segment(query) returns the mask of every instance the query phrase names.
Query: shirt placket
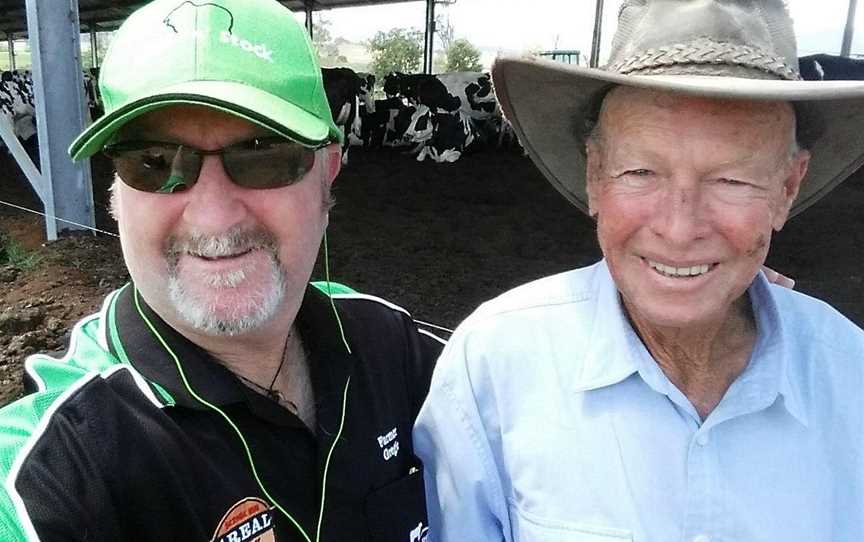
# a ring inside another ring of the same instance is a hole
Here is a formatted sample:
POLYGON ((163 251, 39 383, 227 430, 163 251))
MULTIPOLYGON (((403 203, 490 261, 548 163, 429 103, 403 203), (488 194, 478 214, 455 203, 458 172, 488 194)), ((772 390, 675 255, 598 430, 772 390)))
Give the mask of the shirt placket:
POLYGON ((704 425, 698 427, 690 440, 687 458, 687 512, 683 532, 682 542, 718 542, 716 517, 719 503, 718 492, 720 490, 718 472, 719 468, 718 447, 713 441, 711 427, 704 425))

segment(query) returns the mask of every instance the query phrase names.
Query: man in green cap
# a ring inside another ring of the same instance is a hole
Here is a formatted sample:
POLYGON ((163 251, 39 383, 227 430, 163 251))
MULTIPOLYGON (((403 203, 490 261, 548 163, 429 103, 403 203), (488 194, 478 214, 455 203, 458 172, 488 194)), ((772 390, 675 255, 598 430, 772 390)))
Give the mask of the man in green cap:
POLYGON ((102 311, 77 323, 65 358, 29 357, 25 367, 34 392, 0 411, 0 470, 5 480, 0 497, 0 540, 212 540, 217 541, 422 540, 426 527, 422 478, 409 435, 442 342, 417 328, 407 311, 332 283, 308 284, 328 220, 331 186, 340 168, 340 133, 331 118, 314 49, 290 11, 273 0, 155 1, 135 12, 119 30, 102 67, 100 85, 107 113, 74 141, 69 152, 76 161, 101 151, 112 157, 117 173, 111 201, 132 283, 106 297, 102 311))

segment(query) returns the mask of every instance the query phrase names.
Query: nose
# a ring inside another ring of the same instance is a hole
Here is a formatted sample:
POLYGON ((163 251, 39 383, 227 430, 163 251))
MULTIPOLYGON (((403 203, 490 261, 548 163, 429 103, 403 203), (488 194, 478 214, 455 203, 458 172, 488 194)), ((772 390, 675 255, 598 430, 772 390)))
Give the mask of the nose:
POLYGON ((671 245, 684 247, 693 242, 705 238, 707 234, 706 212, 703 208, 701 194, 697 183, 690 183, 686 185, 670 183, 663 196, 659 198, 655 207, 651 224, 652 231, 671 245))
POLYGON ((244 190, 233 182, 225 170, 220 156, 214 155, 209 155, 204 157, 197 181, 192 188, 183 193, 188 199, 183 216, 185 222, 197 232, 214 234, 223 232, 234 226, 241 224, 247 217, 248 211, 243 198, 244 190))

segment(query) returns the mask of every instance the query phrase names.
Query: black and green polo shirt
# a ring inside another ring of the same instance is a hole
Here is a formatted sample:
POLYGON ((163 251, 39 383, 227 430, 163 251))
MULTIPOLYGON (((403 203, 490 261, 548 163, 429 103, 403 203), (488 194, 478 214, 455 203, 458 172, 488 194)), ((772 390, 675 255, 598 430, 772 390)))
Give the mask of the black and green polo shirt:
POLYGON ((131 284, 109 295, 100 312, 79 322, 73 330, 68 352, 61 360, 37 354, 26 361, 26 373, 34 392, 0 410, 0 469, 5 481, 0 496, 0 540, 68 540, 301 541, 422 541, 426 524, 422 477, 410 440, 412 424, 428 389, 434 362, 442 347, 442 340, 417 326, 407 312, 380 299, 350 292, 332 294, 351 353, 344 347, 328 294, 310 285, 296 320, 309 355, 311 378, 316 400, 317 430, 313 433, 293 414, 243 385, 233 374, 162 321, 139 296, 131 284))

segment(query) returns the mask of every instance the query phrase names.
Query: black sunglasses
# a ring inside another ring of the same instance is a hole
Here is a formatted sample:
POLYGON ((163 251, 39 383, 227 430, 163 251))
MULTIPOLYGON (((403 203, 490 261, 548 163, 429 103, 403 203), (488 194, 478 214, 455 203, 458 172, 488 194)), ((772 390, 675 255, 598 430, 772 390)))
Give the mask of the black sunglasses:
POLYGON ((310 148, 281 137, 261 137, 213 150, 202 150, 178 143, 150 141, 122 141, 106 145, 102 152, 112 159, 117 173, 123 182, 132 188, 146 192, 171 193, 190 188, 197 182, 204 157, 210 155, 220 155, 226 172, 235 184, 244 188, 267 189, 289 186, 301 180, 313 167, 315 160, 315 151, 323 146, 310 148))

